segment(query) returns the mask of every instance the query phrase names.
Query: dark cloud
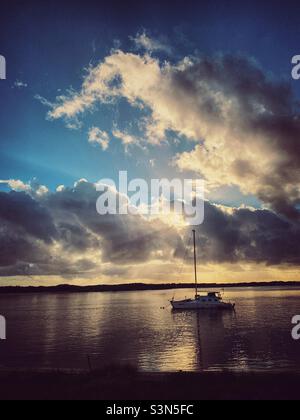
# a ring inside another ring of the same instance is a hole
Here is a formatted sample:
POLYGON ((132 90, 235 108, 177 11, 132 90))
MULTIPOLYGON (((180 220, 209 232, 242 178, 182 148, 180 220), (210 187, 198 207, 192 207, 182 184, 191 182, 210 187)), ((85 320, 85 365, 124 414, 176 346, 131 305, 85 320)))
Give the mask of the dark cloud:
MULTIPOLYGON (((116 276, 131 275, 130 266, 138 264, 141 268, 147 262, 161 260, 162 262, 173 261, 176 271, 176 259, 182 259, 185 252, 185 245, 177 229, 168 227, 159 221, 151 222, 139 216, 99 216, 96 210, 96 202, 98 194, 93 184, 83 181, 72 188, 54 193, 33 197, 24 193, 0 193, 0 228, 0 276, 20 275, 24 276, 47 275, 57 275, 65 277, 96 275, 116 276)), ((199 254, 201 262, 234 263, 252 262, 270 265, 287 264, 295 266, 300 264, 299 248, 300 232, 299 224, 283 218, 268 210, 235 209, 228 212, 220 207, 206 203, 204 224, 197 229, 200 241, 199 254)))
MULTIPOLYGON (((192 124, 194 131, 199 133, 203 130, 205 155, 200 148, 189 154, 190 158, 198 158, 198 165, 196 169, 210 181, 216 182, 222 185, 222 178, 229 184, 236 184, 245 192, 254 194, 278 213, 282 214, 292 219, 299 219, 300 183, 300 119, 299 104, 294 97, 290 84, 282 82, 275 81, 260 68, 254 61, 244 57, 226 55, 222 56, 197 59, 183 69, 176 69, 172 75, 172 85, 179 98, 189 97, 190 110, 199 115, 199 122, 192 124), (212 174, 211 167, 213 161, 220 163, 212 174), (228 176, 224 177, 224 167, 228 176)), ((191 169, 187 162, 180 166, 191 169)), ((186 162, 188 155, 184 153, 186 162)), ((194 165, 196 159, 192 159, 194 165)))
MULTIPOLYGON (((66 189, 63 191, 55 194, 49 195, 45 201, 45 205, 56 215, 57 220, 68 219, 69 226, 66 236, 63 228, 63 240, 72 239, 72 235, 69 221, 73 220, 73 233, 79 230, 84 230, 85 235, 80 234, 79 240, 79 244, 83 245, 85 240, 87 245, 97 249, 102 252, 102 260, 105 262, 113 262, 119 264, 140 263, 151 258, 152 254, 158 250, 162 250, 166 253, 170 253, 173 248, 181 239, 176 232, 173 232, 160 222, 147 222, 142 217, 129 215, 125 216, 112 215, 100 216, 96 211, 96 204, 99 194, 96 190, 94 185, 85 181, 81 181, 72 189, 66 189), (169 235, 165 235, 167 228, 169 231, 169 235)), ((68 246, 74 246, 75 242, 72 240, 68 246)), ((59 226, 66 227, 65 223, 59 226)))
POLYGON ((199 227, 198 231, 200 239, 200 253, 202 261, 224 263, 228 262, 233 263, 245 262, 262 263, 269 265, 278 265, 283 264, 300 265, 299 240, 300 242, 300 227, 298 223, 295 223, 283 218, 268 210, 259 210, 237 209, 229 213, 224 212, 221 208, 206 203, 205 214, 205 221, 203 225, 199 227))
POLYGON ((154 258, 159 259, 170 258, 181 240, 177 232, 170 229, 160 222, 148 222, 139 216, 99 216, 96 210, 96 202, 99 195, 94 185, 85 181, 81 181, 76 184, 74 188, 67 188, 60 192, 52 193, 41 196, 15 192, 8 194, 3 192, 0 196, 1 232, 0 275, 74 275, 93 272, 101 274, 115 273, 122 269, 123 265, 144 263, 154 258), (110 263, 114 266, 107 267, 105 263, 110 263), (156 255, 157 251, 161 251, 161 255, 156 255))
POLYGON ((32 236, 45 242, 50 243, 57 235, 57 233, 54 222, 48 210, 32 197, 25 193, 11 192, 9 193, 0 193, 0 220, 8 225, 12 224, 15 229, 21 229, 24 233, 32 236))

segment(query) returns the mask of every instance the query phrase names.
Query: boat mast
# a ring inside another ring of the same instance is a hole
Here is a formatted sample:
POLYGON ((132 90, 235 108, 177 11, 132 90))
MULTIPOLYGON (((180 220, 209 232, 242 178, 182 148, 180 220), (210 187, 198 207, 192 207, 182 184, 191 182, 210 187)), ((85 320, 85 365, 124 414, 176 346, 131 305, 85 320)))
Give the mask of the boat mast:
POLYGON ((196 245, 196 232, 197 231, 193 230, 193 234, 194 250, 194 260, 195 278, 195 285, 196 299, 198 295, 198 288, 197 271, 197 262, 196 245))

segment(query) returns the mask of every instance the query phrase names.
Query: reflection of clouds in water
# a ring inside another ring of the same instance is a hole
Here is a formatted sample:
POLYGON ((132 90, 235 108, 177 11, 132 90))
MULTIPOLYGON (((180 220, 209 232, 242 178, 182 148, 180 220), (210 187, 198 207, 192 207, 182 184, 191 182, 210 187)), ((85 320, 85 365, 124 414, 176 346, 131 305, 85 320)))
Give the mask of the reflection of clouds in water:
MULTIPOLYGON (((32 367, 87 368, 87 355, 90 355, 93 369, 113 364, 132 365, 144 371, 178 371, 227 370, 286 369, 297 370, 300 363, 299 347, 291 337, 291 319, 299 310, 300 290, 229 289, 226 293, 226 298, 233 298, 237 305, 236 314, 225 312, 172 312, 168 304, 174 293, 172 290, 167 291, 110 293, 19 295, 0 295, 1 311, 10 322, 10 340, 3 342, 1 366, 32 367)), ((176 299, 190 295, 191 290, 176 290, 176 299)))

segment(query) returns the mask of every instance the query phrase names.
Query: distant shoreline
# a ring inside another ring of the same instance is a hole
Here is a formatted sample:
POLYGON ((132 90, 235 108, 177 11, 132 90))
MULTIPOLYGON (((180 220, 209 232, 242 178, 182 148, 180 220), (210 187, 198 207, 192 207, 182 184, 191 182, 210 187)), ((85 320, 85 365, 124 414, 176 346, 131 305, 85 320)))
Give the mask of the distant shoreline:
MULTIPOLYGON (((10 286, 0 287, 0 294, 29 293, 93 293, 116 292, 145 291, 173 290, 176 289, 191 289, 195 287, 194 283, 180 283, 154 284, 135 283, 131 284, 106 285, 84 286, 77 286, 68 284, 55 286, 10 286)), ((253 287, 251 288, 268 287, 300 287, 300 281, 290 282, 275 281, 273 282, 229 283, 198 284, 200 289, 213 289, 217 288, 221 289, 228 288, 246 288, 253 287)))

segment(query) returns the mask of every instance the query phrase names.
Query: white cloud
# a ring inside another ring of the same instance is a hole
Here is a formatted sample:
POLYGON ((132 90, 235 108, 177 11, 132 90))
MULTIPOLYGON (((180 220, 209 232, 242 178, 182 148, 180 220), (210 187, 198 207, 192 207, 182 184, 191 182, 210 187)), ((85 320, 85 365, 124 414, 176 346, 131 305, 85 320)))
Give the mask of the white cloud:
POLYGON ((28 84, 20 80, 16 80, 14 84, 14 87, 18 89, 20 89, 27 88, 28 86, 28 84))
POLYGON ((49 193, 49 189, 45 186, 41 185, 35 190, 35 193, 36 195, 41 197, 47 195, 49 193))
POLYGON ((33 196, 36 196, 41 197, 46 195, 49 193, 49 189, 45 186, 40 184, 34 179, 30 182, 27 184, 20 180, 17 180, 12 179, 8 180, 0 180, 0 184, 4 184, 14 191, 21 192, 26 192, 33 196))
POLYGON ((138 145, 140 145, 140 141, 139 138, 126 132, 122 131, 118 129, 114 129, 113 133, 114 137, 118 139, 122 142, 124 146, 126 151, 128 151, 129 146, 138 145))
POLYGON ((66 188, 64 185, 60 185, 56 188, 56 192, 60 193, 58 192, 64 192, 66 188))
POLYGON ((31 187, 29 184, 25 184, 25 183, 19 180, 15 180, 11 179, 12 180, 0 180, 0 184, 3 184, 9 186, 9 188, 10 188, 15 191, 22 191, 26 192, 31 191, 31 187))
MULTIPOLYGON (((147 54, 141 55, 120 51, 115 51, 102 62, 90 70, 84 80, 81 91, 58 98, 49 115, 52 118, 76 119, 85 111, 92 109, 97 102, 109 103, 123 97, 134 107, 150 110, 150 116, 140 123, 144 128, 143 139, 154 145, 158 145, 165 140, 166 134, 170 129, 180 136, 184 136, 196 144, 191 152, 180 153, 174 161, 180 170, 190 170, 204 177, 211 188, 232 185, 238 186, 243 193, 256 195, 260 200, 268 204, 277 211, 293 217, 298 213, 295 207, 300 198, 299 182, 300 182, 299 159, 300 116, 294 113, 295 102, 287 86, 271 81, 253 61, 241 57, 223 56, 208 58, 186 58, 176 64, 163 63, 147 54)), ((125 145, 134 144, 136 139, 128 134, 115 131, 125 145)))
POLYGON ((146 31, 141 32, 143 33, 139 33, 134 37, 130 37, 130 38, 135 44, 138 50, 139 49, 144 50, 150 53, 158 51, 161 51, 171 55, 172 51, 172 50, 170 46, 169 46, 164 42, 154 38, 147 35, 146 31))
POLYGON ((110 140, 109 136, 107 132, 103 131, 96 127, 92 127, 89 131, 88 135, 88 139, 89 143, 93 144, 97 144, 101 146, 102 150, 106 151, 107 150, 109 146, 110 140))
POLYGON ((50 108, 54 108, 52 107, 56 106, 45 98, 38 94, 33 97, 41 103, 41 104, 50 108))

